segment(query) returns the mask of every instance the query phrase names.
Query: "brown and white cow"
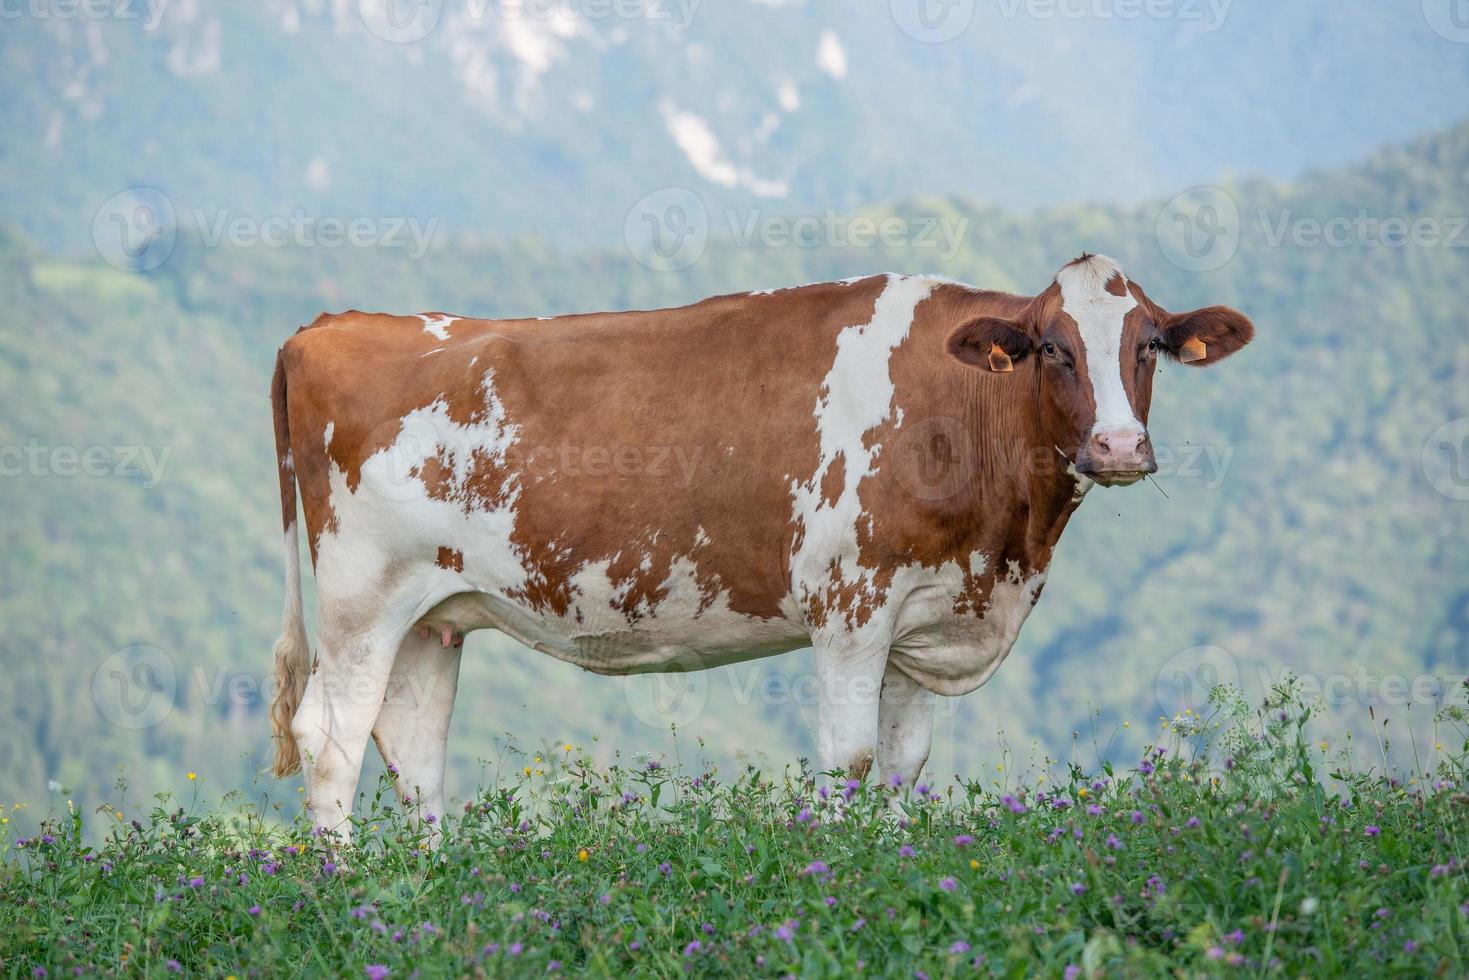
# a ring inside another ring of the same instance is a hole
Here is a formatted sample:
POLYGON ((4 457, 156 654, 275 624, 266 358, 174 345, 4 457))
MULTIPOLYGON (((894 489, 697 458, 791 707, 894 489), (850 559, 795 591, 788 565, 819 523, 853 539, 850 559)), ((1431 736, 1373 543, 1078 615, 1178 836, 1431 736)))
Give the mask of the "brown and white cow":
POLYGON ((1169 314, 1103 256, 1082 255, 1036 297, 1012 296, 927 277, 889 275, 709 299, 684 308, 494 322, 443 315, 324 314, 281 347, 272 386, 289 579, 283 633, 276 647, 275 772, 287 775, 304 761, 309 805, 319 826, 344 833, 369 735, 426 812, 442 812, 445 750, 464 633, 493 627, 551 656, 606 674, 712 667, 813 646, 820 702, 819 759, 825 768, 914 779, 929 755, 934 695, 960 695, 981 686, 1004 659, 1040 593, 1056 540, 1091 484, 1131 484, 1156 468, 1146 428, 1157 355, 1209 366, 1250 342, 1251 321, 1227 307, 1169 314), (320 600, 317 658, 311 661, 302 616, 296 518, 298 484, 320 600))

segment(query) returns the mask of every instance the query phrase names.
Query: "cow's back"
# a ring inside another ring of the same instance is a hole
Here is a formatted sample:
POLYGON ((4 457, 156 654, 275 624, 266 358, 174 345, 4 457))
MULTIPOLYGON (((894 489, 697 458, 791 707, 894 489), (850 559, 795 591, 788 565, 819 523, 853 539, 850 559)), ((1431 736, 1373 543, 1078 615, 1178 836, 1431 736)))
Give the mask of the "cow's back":
POLYGON ((286 344, 292 444, 313 555, 331 564, 333 548, 360 564, 363 534, 384 554, 378 575, 428 562, 464 578, 466 587, 497 593, 532 616, 587 633, 646 629, 661 615, 764 620, 791 619, 790 554, 801 529, 792 511, 793 487, 811 482, 821 458, 814 410, 844 329, 869 322, 887 279, 875 278, 763 294, 721 297, 673 310, 579 315, 536 320, 484 321, 433 314, 399 317, 354 312, 321 318, 286 344))

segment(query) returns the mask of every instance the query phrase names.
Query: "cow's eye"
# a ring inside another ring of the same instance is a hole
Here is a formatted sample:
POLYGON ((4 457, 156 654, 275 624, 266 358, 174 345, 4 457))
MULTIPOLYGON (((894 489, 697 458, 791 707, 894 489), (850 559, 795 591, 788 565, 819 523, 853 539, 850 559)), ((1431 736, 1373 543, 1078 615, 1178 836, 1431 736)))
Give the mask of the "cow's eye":
POLYGON ((1053 342, 1044 342, 1041 347, 1041 352, 1046 358, 1053 359, 1058 356, 1058 348, 1053 342))
POLYGON ((1140 360, 1145 360, 1156 355, 1164 347, 1159 337, 1154 337, 1146 344, 1140 360))

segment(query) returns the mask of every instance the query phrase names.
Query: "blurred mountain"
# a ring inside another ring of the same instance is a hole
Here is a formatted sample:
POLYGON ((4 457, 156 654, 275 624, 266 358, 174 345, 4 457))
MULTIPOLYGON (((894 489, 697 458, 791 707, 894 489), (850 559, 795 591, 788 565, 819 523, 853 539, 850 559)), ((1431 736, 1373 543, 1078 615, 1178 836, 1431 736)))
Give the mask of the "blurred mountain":
POLYGON ((112 0, 103 4, 18 6, 0 33, 0 215, 49 248, 87 248, 93 217, 111 195, 139 185, 161 190, 185 220, 293 214, 419 218, 443 229, 509 235, 530 232, 559 245, 615 243, 640 198, 662 187, 690 187, 714 207, 797 214, 925 194, 958 194, 1012 208, 1071 201, 1128 201, 1222 179, 1224 168, 1280 179, 1359 158, 1377 146, 1456 121, 1464 115, 1469 49, 1423 11, 1452 0, 1392 3, 1075 0, 902 0, 865 4, 824 0, 282 0, 233 5, 190 0, 112 0))

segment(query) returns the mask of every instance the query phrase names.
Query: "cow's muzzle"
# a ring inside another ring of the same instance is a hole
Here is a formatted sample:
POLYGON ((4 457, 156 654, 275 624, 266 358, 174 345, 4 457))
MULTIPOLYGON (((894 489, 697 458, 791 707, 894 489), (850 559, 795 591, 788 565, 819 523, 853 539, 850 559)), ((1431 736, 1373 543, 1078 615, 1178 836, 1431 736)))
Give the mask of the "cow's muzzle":
POLYGON ((1140 428, 1094 430, 1083 444, 1076 460, 1076 470, 1081 474, 1105 486, 1129 485, 1137 482, 1158 469, 1153 449, 1147 432, 1140 428))

